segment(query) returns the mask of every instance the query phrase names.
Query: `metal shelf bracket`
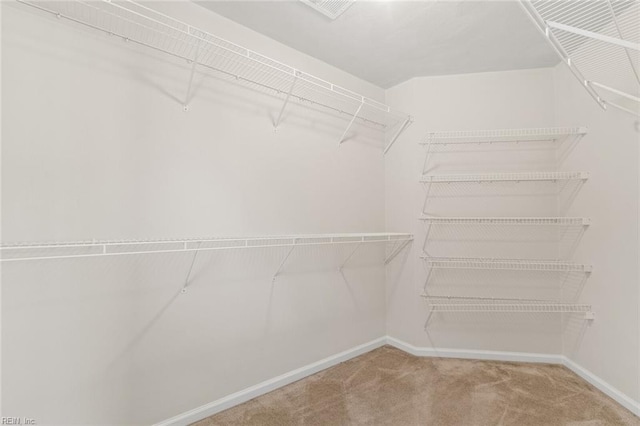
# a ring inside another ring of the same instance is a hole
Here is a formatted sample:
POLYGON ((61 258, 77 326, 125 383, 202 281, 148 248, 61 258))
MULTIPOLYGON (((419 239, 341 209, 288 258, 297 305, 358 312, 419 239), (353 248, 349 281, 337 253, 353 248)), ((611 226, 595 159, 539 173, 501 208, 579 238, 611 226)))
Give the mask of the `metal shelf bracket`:
POLYGON ((342 135, 339 141, 339 145, 341 145, 344 141, 347 134, 349 130, 352 126, 357 117, 361 110, 364 104, 364 99, 360 104, 342 135))
POLYGON ((291 246, 286 255, 281 262, 278 268, 274 274, 272 278, 272 282, 275 282, 277 277, 281 273, 286 262, 294 250, 295 248, 295 239, 294 241, 294 245, 291 246))

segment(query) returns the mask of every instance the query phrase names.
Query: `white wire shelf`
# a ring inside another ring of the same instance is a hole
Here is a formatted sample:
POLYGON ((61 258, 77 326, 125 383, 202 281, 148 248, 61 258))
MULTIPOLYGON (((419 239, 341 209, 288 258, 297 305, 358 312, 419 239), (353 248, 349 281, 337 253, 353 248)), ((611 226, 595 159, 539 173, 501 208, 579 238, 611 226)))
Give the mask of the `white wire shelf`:
MULTIPOLYGON (((172 18, 140 3, 129 0, 114 1, 108 0, 90 0, 48 1, 16 0, 22 3, 49 12, 57 16, 89 27, 185 60, 193 65, 192 74, 196 66, 209 69, 233 80, 247 83, 267 89, 285 97, 279 116, 274 124, 277 128, 288 100, 306 102, 326 108, 351 120, 340 141, 342 142, 354 121, 369 125, 382 131, 389 131, 393 136, 385 149, 385 153, 412 119, 409 115, 392 109, 387 105, 316 77, 312 75, 221 38, 188 24, 172 18)), ((190 80, 185 105, 186 111, 191 85, 190 80)))
POLYGON ((585 319, 593 319, 592 305, 586 304, 579 304, 550 301, 521 299, 509 299, 491 298, 423 295, 429 305, 430 313, 445 312, 500 313, 580 313, 585 314, 585 319))
POLYGON ((418 219, 430 225, 507 225, 562 226, 588 226, 591 222, 589 218, 573 217, 431 217, 423 216, 418 219))
POLYGON ((583 127, 557 127, 553 128, 535 128, 513 129, 480 130, 460 131, 443 131, 429 132, 425 138, 420 144, 425 145, 475 144, 542 142, 559 142, 571 137, 583 137, 587 132, 587 128, 583 127))
POLYGON ((525 271, 558 272, 573 272, 588 273, 592 272, 592 266, 590 265, 576 263, 559 260, 540 260, 518 259, 469 258, 443 257, 434 257, 423 255, 421 257, 429 268, 434 269, 463 269, 486 270, 504 270, 525 271))
POLYGON ((357 234, 296 235, 282 236, 264 236, 245 238, 207 238, 199 239, 94 241, 39 243, 8 244, 0 246, 0 261, 5 262, 51 259, 130 255, 158 253, 171 253, 256 248, 288 247, 349 244, 395 243, 397 247, 387 259, 388 261, 407 244, 413 240, 413 235, 401 233, 363 233, 357 234))
POLYGON ((542 0, 526 1, 522 0, 522 5, 556 52, 587 91, 604 108, 611 106, 636 115, 640 115, 640 99, 636 96, 640 89, 640 0, 565 1, 561 0, 542 0))
POLYGON ((481 174, 455 174, 433 175, 423 175, 421 182, 431 184, 444 183, 489 182, 487 183, 500 182, 542 181, 553 182, 558 181, 575 180, 586 181, 590 175, 586 172, 522 172, 520 173, 503 173, 481 174))

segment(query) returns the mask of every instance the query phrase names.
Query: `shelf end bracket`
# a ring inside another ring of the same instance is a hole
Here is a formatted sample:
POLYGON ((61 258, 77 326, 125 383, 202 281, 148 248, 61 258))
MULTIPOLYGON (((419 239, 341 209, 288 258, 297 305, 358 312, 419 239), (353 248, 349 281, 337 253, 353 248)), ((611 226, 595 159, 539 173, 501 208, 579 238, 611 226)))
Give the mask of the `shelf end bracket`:
POLYGON ((293 80, 285 99, 283 104, 280 110, 277 118, 274 124, 274 131, 277 131, 283 114, 286 106, 288 103, 294 88, 296 84, 298 79, 298 75, 296 74, 293 80))
POLYGON ((272 282, 275 282, 277 277, 281 273, 286 262, 292 253, 295 247, 295 240, 293 244, 286 255, 281 262, 278 268, 274 274, 272 278, 272 282))
POLYGON ((404 131, 408 125, 412 122, 412 120, 411 116, 408 116, 407 118, 400 127, 391 140, 385 148, 382 154, 386 154, 399 137, 404 131))
POLYGON ((340 145, 344 142, 346 135, 358 116, 364 104, 364 101, 362 101, 351 119, 347 127, 343 133, 340 139, 339 144, 340 145))

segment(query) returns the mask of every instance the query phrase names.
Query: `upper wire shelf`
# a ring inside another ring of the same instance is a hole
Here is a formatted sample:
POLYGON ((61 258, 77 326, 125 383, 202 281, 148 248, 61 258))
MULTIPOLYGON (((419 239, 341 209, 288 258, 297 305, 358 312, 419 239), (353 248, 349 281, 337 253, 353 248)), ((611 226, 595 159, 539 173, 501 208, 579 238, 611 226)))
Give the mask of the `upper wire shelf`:
POLYGON ((575 217, 433 217, 423 216, 418 219, 430 225, 531 225, 570 226, 588 226, 591 222, 589 218, 575 217))
POLYGON ((443 257, 434 257, 423 255, 421 257, 430 269, 466 269, 489 270, 505 270, 555 272, 575 272, 590 273, 593 266, 559 260, 540 260, 518 259, 469 258, 443 257))
POLYGON ((569 180, 586 180, 589 176, 587 172, 522 172, 518 173, 503 173, 481 174, 455 174, 433 175, 422 175, 421 183, 446 183, 485 182, 510 182, 533 181, 549 181, 551 182, 569 180))
POLYGON ((640 0, 609 0, 587 1, 545 0, 521 1, 521 4, 544 35, 550 44, 595 101, 603 108, 610 106, 620 109, 635 115, 640 115, 640 57, 640 0))
POLYGON ((272 90, 277 94, 286 96, 278 118, 274 124, 277 128, 288 100, 308 102, 345 116, 351 120, 340 141, 344 139, 354 120, 384 132, 388 131, 393 134, 384 151, 388 150, 411 120, 410 115, 392 109, 387 105, 334 84, 221 38, 188 24, 172 18, 132 0, 90 0, 48 1, 16 0, 21 3, 55 14, 58 18, 64 18, 170 55, 217 72, 222 76, 272 90))
POLYGON ((413 235, 401 233, 361 233, 359 234, 295 235, 283 236, 264 236, 245 238, 219 238, 156 240, 125 240, 36 243, 10 244, 0 246, 0 261, 4 262, 58 258, 76 258, 157 253, 196 252, 201 251, 258 248, 289 247, 346 244, 397 243, 395 252, 399 252, 404 246, 413 240, 413 235))
POLYGON ((426 145, 474 144, 510 143, 531 142, 559 142, 563 141, 569 137, 581 137, 587 133, 587 128, 583 127, 557 127, 553 128, 535 128, 513 129, 482 130, 460 131, 443 131, 429 132, 424 140, 419 144, 426 145))

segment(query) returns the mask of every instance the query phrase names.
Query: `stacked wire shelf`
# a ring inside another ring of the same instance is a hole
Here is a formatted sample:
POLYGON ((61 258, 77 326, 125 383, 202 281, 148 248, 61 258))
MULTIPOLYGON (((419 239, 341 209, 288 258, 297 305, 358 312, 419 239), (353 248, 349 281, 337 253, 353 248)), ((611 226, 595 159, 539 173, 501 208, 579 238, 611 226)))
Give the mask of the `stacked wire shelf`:
POLYGON ((591 265, 582 264, 558 260, 503 259, 483 258, 431 257, 422 255, 422 258, 429 269, 465 269, 488 270, 540 271, 543 272, 575 272, 590 273, 592 268, 591 265))
MULTIPOLYGON (((422 296, 427 302, 429 309, 427 326, 434 313, 519 313, 542 314, 554 313, 583 314, 584 319, 593 319, 590 305, 573 303, 561 300, 550 300, 492 297, 480 297, 476 295, 429 295, 429 281, 434 270, 444 270, 511 271, 517 273, 531 272, 590 275, 592 266, 561 259, 525 259, 437 256, 424 252, 421 258, 428 271, 422 296)), ((552 148, 556 149, 567 141, 576 142, 588 132, 584 127, 561 127, 557 128, 512 129, 472 131, 429 132, 421 144, 427 147, 426 156, 420 183, 429 189, 432 185, 467 184, 486 184, 532 182, 552 183, 575 181, 582 185, 589 177, 589 173, 578 171, 544 171, 455 174, 439 174, 425 173, 430 156, 437 147, 444 150, 468 146, 490 144, 510 144, 528 148, 531 144, 550 143, 552 148)), ((426 227, 425 248, 430 237, 431 227, 438 226, 467 229, 467 227, 549 227, 586 229, 591 223, 589 218, 560 216, 510 217, 479 216, 475 217, 457 217, 428 215, 424 210, 419 219, 426 227)), ((428 190, 425 196, 428 201, 428 190)))

